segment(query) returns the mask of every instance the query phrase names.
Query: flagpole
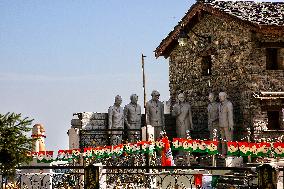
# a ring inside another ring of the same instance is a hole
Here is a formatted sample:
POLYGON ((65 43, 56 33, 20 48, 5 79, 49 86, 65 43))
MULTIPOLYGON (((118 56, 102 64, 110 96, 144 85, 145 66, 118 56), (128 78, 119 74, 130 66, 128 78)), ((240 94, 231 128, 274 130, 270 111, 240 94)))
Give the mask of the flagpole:
MULTIPOLYGON (((146 141, 148 141, 148 130, 147 123, 146 118, 147 120, 146 109, 146 88, 145 75, 144 62, 144 58, 147 57, 143 55, 143 52, 141 58, 142 65, 143 81, 143 85, 144 105, 145 118, 146 134, 146 141)), ((149 156, 147 153, 146 158, 146 166, 149 166, 149 156)), ((147 167, 146 171, 149 172, 149 170, 147 167)))
POLYGON ((141 57, 142 59, 142 65, 143 81, 143 90, 144 94, 143 92, 144 100, 144 106, 145 118, 146 134, 146 141, 148 141, 148 131, 146 119, 146 88, 145 75, 144 62, 144 58, 147 57, 143 55, 143 52, 141 57))

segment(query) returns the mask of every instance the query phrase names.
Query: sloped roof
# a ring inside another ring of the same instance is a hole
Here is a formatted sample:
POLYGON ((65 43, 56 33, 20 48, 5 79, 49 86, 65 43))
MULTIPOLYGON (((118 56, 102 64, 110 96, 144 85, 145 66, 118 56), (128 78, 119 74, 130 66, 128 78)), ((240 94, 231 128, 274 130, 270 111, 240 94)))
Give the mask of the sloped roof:
POLYGON ((246 20, 259 25, 271 25, 284 26, 284 2, 266 2, 244 1, 228 1, 208 0, 201 0, 200 2, 205 3, 203 4, 209 5, 224 12, 237 17, 243 20, 246 20))
POLYGON ((176 40, 183 26, 190 24, 193 17, 201 12, 207 12, 219 16, 236 19, 245 24, 249 26, 254 30, 257 31, 262 28, 265 29, 269 28, 278 30, 283 34, 284 26, 284 2, 266 2, 244 1, 237 1, 215 0, 198 0, 189 10, 181 20, 168 35, 167 37, 163 39, 159 46, 155 50, 155 57, 165 56, 174 44, 177 44, 176 40))

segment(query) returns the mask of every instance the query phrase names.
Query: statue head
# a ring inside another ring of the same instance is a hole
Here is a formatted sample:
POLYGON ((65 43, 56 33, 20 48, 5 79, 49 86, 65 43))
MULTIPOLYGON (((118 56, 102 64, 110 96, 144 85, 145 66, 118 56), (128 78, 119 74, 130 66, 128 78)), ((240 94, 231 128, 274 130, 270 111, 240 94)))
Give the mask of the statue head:
POLYGON ((157 101, 159 100, 160 93, 156 90, 153 90, 151 94, 152 98, 152 100, 157 101))
POLYGON ((178 101, 180 102, 184 102, 185 101, 185 97, 184 93, 180 93, 178 96, 178 101))
POLYGON ((226 100, 227 96, 228 95, 224 92, 220 92, 219 94, 219 98, 220 102, 224 102, 226 100))
POLYGON ((137 104, 138 98, 138 97, 136 94, 132 94, 130 97, 131 103, 136 104, 137 104))
POLYGON ((120 95, 117 95, 115 98, 115 103, 113 103, 117 106, 120 106, 122 102, 122 99, 120 95))
POLYGON ((208 98, 211 103, 214 102, 215 98, 214 97, 214 93, 209 93, 209 94, 208 98))
POLYGON ((41 124, 35 124, 33 127, 32 131, 32 135, 40 135, 44 134, 45 130, 43 125, 41 124))

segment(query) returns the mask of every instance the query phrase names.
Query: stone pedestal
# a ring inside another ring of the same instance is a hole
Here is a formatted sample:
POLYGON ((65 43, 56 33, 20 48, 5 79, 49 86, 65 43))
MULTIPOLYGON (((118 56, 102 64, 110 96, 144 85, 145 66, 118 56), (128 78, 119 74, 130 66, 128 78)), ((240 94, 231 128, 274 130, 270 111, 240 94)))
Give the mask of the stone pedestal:
POLYGON ((94 166, 98 166, 99 168, 99 184, 100 188, 107 188, 106 177, 106 169, 103 169, 103 165, 100 163, 96 163, 98 164, 94 164, 94 166))
POLYGON ((226 167, 241 167, 243 164, 243 158, 241 157, 228 157, 225 159, 226 167))
POLYGON ((142 140, 145 141, 146 141, 146 131, 148 134, 148 140, 150 141, 154 141, 154 127, 150 125, 147 125, 147 129, 146 126, 142 127, 142 140))
POLYGON ((69 149, 78 149, 79 147, 79 129, 77 128, 72 128, 68 130, 69 142, 69 149))

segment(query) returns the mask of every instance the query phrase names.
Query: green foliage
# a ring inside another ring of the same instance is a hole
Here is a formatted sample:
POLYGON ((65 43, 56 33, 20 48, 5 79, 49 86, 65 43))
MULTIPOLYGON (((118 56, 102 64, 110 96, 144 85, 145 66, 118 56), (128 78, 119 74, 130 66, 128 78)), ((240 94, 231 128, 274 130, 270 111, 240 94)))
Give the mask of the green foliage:
POLYGON ((31 120, 28 118, 22 118, 20 114, 12 113, 8 113, 4 115, 0 114, 0 169, 1 173, 5 176, 13 176, 15 173, 15 168, 24 162, 28 163, 32 158, 26 155, 32 151, 32 141, 34 140, 26 135, 32 128, 28 126, 30 126, 33 120, 31 120))

